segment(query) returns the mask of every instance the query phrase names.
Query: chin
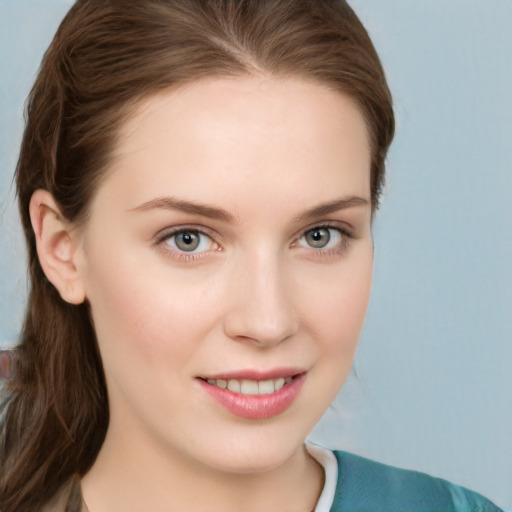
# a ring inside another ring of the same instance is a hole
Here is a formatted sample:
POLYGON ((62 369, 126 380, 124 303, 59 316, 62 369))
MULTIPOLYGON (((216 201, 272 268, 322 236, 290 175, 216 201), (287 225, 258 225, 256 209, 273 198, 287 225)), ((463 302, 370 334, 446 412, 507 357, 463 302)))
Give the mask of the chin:
POLYGON ((227 456, 220 461, 215 461, 214 467, 218 470, 226 473, 241 474, 255 474, 268 472, 276 469, 284 465, 295 453, 278 456, 276 454, 264 453, 265 451, 260 448, 258 454, 248 454, 243 458, 239 454, 227 456))
POLYGON ((225 442, 217 443, 213 451, 209 450, 202 453, 202 461, 211 467, 224 472, 241 474, 260 473, 271 471, 282 466, 299 453, 303 445, 305 437, 297 435, 293 436, 288 435, 283 436, 275 435, 269 437, 264 435, 253 436, 249 439, 237 438, 233 437, 225 442))

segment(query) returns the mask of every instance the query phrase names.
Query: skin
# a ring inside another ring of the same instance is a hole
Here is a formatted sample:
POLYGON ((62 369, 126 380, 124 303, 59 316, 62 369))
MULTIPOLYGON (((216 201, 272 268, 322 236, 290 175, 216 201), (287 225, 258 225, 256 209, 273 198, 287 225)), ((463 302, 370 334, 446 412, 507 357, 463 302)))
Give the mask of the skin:
POLYGON ((80 230, 66 223, 48 192, 37 191, 30 206, 42 266, 65 300, 74 303, 89 302, 106 375, 111 415, 107 438, 92 469, 82 480, 83 496, 91 512, 152 510, 157 511, 312 511, 323 486, 323 472, 305 450, 302 443, 340 389, 349 372, 369 299, 373 254, 370 226, 370 154, 367 131, 362 115, 348 97, 305 80, 258 77, 210 78, 144 100, 124 125, 112 163, 92 203, 88 221, 80 230), (305 372, 304 386, 288 410, 268 419, 239 418, 212 400, 196 377, 246 369, 261 370, 293 367, 305 372), (147 204, 158 198, 170 198, 221 208, 226 219, 147 204), (205 232, 197 253, 181 252, 170 232, 178 226, 205 232), (304 234, 329 223, 331 240, 325 248, 312 247, 304 234), (359 198, 344 208, 304 217, 306 211, 347 198, 359 198))

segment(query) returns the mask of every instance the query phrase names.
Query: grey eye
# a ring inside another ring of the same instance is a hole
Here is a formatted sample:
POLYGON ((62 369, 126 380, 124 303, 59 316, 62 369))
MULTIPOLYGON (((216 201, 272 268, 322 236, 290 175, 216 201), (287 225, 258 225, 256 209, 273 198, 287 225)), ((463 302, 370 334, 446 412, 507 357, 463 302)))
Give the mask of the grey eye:
POLYGON ((175 252, 184 254, 195 255, 208 252, 215 250, 216 245, 212 237, 199 230, 191 228, 183 228, 181 229, 177 229, 163 237, 162 242, 175 252))
POLYGON ((192 252, 198 249, 201 243, 201 234, 196 231, 183 231, 176 233, 170 237, 171 246, 173 245, 178 249, 185 252, 192 252))
POLYGON ((319 249, 323 248, 327 246, 331 239, 331 233, 329 228, 315 228, 310 230, 305 233, 305 241, 310 247, 319 249))

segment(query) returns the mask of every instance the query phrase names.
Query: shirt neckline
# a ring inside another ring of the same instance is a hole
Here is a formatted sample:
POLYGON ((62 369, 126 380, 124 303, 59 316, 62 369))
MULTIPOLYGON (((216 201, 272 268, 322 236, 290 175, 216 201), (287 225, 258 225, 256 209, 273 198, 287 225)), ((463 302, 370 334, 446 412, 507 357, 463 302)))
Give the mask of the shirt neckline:
POLYGON ((333 452, 323 447, 308 441, 305 445, 307 451, 324 469, 325 480, 323 489, 313 512, 329 512, 333 504, 335 495, 338 476, 338 465, 337 460, 333 452))

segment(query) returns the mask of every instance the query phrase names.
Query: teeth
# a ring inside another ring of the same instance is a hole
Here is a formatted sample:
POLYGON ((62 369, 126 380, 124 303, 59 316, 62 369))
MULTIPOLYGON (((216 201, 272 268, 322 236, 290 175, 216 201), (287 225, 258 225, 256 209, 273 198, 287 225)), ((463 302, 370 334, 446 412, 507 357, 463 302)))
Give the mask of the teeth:
POLYGON ((275 386, 273 381, 271 380, 263 380, 265 381, 260 381, 258 385, 259 387, 259 394, 270 394, 274 392, 275 390, 275 386))
POLYGON ((259 393, 259 387, 258 382, 249 380, 243 380, 241 381, 240 392, 241 394, 250 395, 258 395, 259 393))
POLYGON ((260 395, 271 394, 283 388, 287 384, 292 381, 291 377, 287 378, 280 378, 260 381, 243 379, 243 380, 231 379, 227 381, 223 379, 208 379, 207 382, 212 385, 225 389, 227 389, 233 392, 246 395, 260 395))
POLYGON ((283 378, 278 378, 274 384, 275 388, 275 391, 277 391, 281 389, 284 385, 285 383, 285 379, 283 378))
POLYGON ((233 379, 232 379, 228 381, 227 388, 229 390, 236 393, 240 393, 241 391, 241 385, 240 381, 233 379))

